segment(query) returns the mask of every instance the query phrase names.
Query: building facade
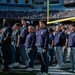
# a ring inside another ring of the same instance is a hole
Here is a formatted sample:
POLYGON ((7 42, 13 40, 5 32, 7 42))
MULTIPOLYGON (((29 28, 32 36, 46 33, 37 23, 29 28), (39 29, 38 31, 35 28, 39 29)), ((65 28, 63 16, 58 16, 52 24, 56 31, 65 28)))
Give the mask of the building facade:
POLYGON ((4 10, 15 11, 46 11, 46 0, 0 0, 0 10, 4 10))

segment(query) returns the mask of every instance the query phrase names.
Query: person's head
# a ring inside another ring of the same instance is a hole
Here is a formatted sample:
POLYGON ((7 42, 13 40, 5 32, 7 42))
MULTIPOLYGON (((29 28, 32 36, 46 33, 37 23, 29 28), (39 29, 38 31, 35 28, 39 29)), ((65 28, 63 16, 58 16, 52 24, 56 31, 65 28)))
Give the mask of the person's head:
POLYGON ((26 18, 24 16, 21 20, 21 24, 24 26, 26 26, 26 18))
POLYGON ((6 19, 3 19, 3 24, 6 28, 10 23, 10 20, 8 18, 4 18, 6 19))
POLYGON ((62 26, 62 32, 65 32, 66 31, 66 27, 64 26, 62 26))
POLYGON ((75 31, 75 23, 72 23, 69 28, 69 30, 72 31, 70 32, 75 31))
POLYGON ((51 28, 52 27, 48 28, 48 31, 51 33, 53 33, 53 29, 51 28))
POLYGON ((19 23, 15 23, 13 27, 13 30, 19 29, 20 28, 20 24, 19 23))
POLYGON ((39 25, 36 25, 36 31, 39 31, 40 29, 39 25))
POLYGON ((61 26, 59 25, 56 26, 56 31, 60 31, 61 30, 61 26))
POLYGON ((39 22, 39 26, 40 28, 44 28, 46 24, 46 21, 44 20, 40 20, 39 22))
POLYGON ((29 26, 28 29, 29 34, 30 32, 34 32, 34 27, 33 26, 29 26))

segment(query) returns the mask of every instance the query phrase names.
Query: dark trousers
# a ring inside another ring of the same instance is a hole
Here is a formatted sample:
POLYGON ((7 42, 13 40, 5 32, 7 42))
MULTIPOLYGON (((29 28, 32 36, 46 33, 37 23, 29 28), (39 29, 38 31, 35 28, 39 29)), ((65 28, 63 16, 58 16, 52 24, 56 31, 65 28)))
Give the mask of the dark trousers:
POLYGON ((41 65, 41 72, 46 72, 47 74, 48 70, 48 59, 47 52, 43 52, 45 53, 41 52, 43 51, 43 48, 42 47, 38 47, 38 53, 40 57, 41 65))
POLYGON ((16 47, 16 51, 15 53, 16 55, 15 54, 16 60, 16 62, 20 62, 20 47, 16 47))
POLYGON ((67 52, 67 48, 63 49, 63 63, 66 63, 67 52))
POLYGON ((75 47, 69 47, 70 49, 70 58, 71 66, 72 70, 75 70, 75 47))
POLYGON ((25 51, 26 49, 26 54, 27 62, 27 66, 30 66, 28 67, 33 68, 34 64, 34 49, 30 50, 30 48, 26 48, 25 51))
POLYGON ((51 60, 50 59, 49 64, 52 64, 54 53, 54 49, 53 48, 49 48, 49 52, 48 50, 51 60))
POLYGON ((5 69, 9 69, 8 68, 10 61, 10 45, 3 45, 2 48, 3 57, 4 61, 3 66, 4 64, 5 69))
POLYGON ((20 55, 22 59, 22 60, 21 64, 24 65, 26 65, 26 52, 24 44, 20 44, 20 55))
POLYGON ((29 63, 29 67, 33 68, 34 64, 34 55, 33 57, 34 51, 30 51, 29 56, 31 60, 29 63))
POLYGON ((34 59, 36 60, 40 60, 40 55, 37 53, 38 49, 39 48, 35 47, 34 52, 34 59))
POLYGON ((16 43, 12 42, 11 45, 11 53, 12 59, 12 63, 16 62, 20 62, 20 47, 16 47, 16 43))

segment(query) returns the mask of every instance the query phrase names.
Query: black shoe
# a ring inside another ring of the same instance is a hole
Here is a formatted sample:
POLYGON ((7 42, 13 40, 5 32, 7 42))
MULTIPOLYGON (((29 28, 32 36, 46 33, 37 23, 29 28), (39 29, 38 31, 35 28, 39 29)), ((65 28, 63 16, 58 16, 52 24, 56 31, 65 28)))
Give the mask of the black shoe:
POLYGON ((49 66, 52 66, 52 63, 50 61, 49 66))
POLYGON ((9 73, 9 69, 8 68, 4 68, 3 67, 2 72, 5 74, 9 73))
POLYGON ((0 71, 5 68, 4 67, 3 65, 0 65, 0 71))
POLYGON ((27 69, 29 67, 27 66, 23 68, 19 68, 21 67, 17 66, 13 68, 16 69, 27 69))

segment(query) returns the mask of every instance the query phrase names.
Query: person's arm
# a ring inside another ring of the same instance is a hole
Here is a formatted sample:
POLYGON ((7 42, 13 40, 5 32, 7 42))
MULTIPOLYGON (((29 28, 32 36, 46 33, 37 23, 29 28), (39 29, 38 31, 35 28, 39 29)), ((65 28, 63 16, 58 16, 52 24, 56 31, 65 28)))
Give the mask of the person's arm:
POLYGON ((51 48, 53 48, 54 44, 54 40, 52 40, 52 43, 51 48))
POLYGON ((52 33, 52 41, 51 48, 53 48, 54 44, 54 37, 52 33))
POLYGON ((4 39, 5 42, 8 38, 10 38, 12 33, 12 29, 9 27, 8 27, 5 32, 5 36, 6 35, 4 39))
POLYGON ((5 39, 4 37, 4 41, 7 40, 8 36, 9 38, 9 33, 7 33, 5 39))
POLYGON ((45 39, 44 43, 44 47, 43 52, 46 52, 48 48, 48 44, 49 38, 49 34, 48 29, 45 34, 45 38, 44 41, 45 39))
POLYGON ((22 38, 26 38, 26 37, 28 33, 28 26, 24 31, 24 37, 22 38))
POLYGON ((20 35, 18 35, 18 39, 17 44, 16 46, 19 47, 20 37, 20 35))
POLYGON ((20 29, 17 34, 18 35, 17 38, 17 42, 16 46, 19 47, 20 39, 20 29))
POLYGON ((68 44, 68 34, 66 34, 66 42, 64 47, 66 48, 68 44))
POLYGON ((31 45, 30 49, 31 47, 31 51, 32 49, 35 45, 36 39, 36 35, 34 34, 31 38, 32 42, 31 45))
POLYGON ((2 45, 3 43, 6 39, 7 37, 7 32, 5 28, 2 33, 1 40, 2 45))

